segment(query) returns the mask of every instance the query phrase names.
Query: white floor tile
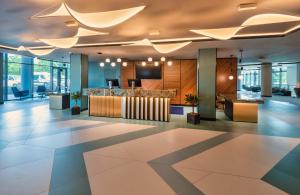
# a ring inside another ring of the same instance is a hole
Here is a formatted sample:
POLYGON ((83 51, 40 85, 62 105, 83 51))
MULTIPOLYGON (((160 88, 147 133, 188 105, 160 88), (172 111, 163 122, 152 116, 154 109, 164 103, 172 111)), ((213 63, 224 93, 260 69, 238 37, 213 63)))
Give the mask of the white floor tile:
POLYGON ((228 175, 216 174, 212 174, 199 181, 194 185, 205 194, 212 195, 268 195, 285 195, 288 194, 284 192, 269 184, 268 184, 261 180, 257 179, 252 179, 241 177, 228 175))
POLYGON ((95 176, 91 177, 90 182, 92 193, 94 195, 115 195, 119 194, 126 195, 152 195, 156 194, 169 195, 174 195, 175 193, 160 177, 147 163, 133 162, 109 170, 95 176))
POLYGON ((200 170, 229 174, 260 179, 278 162, 289 152, 300 143, 300 139, 257 135, 245 134, 241 136, 220 145, 176 164, 176 166, 200 170))
POLYGON ((51 176, 53 160, 53 157, 46 159, 24 164, 1 170, 0 171, 0 194, 7 195, 32 195, 47 191, 49 188, 51 176))
POLYGON ((200 130, 188 129, 180 128, 178 129, 170 130, 165 132, 145 137, 127 142, 96 150, 90 152, 90 153, 106 156, 116 157, 120 158, 124 158, 146 162, 161 156, 178 150, 219 135, 223 132, 216 132, 212 131, 200 130))
POLYGON ((22 145, 23 146, 8 147, 1 151, 0 154, 0 169, 2 169, 18 165, 25 163, 31 162, 42 159, 48 158, 54 154, 54 150, 45 149, 45 148, 34 147, 22 145))

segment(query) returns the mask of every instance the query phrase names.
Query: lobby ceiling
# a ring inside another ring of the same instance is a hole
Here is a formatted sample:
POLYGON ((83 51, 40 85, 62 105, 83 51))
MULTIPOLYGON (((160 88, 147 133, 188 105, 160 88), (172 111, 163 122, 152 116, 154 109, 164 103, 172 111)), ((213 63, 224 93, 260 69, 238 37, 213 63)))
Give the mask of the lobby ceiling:
MULTIPOLYGON (((235 27, 240 25, 247 19, 254 15, 266 13, 274 13, 300 16, 300 0, 255 0, 251 1, 239 0, 184 0, 145 0, 141 1, 127 0, 91 0, 87 1, 77 0, 66 0, 65 2, 75 10, 81 12, 98 12, 114 10, 146 5, 145 9, 130 19, 116 26, 104 29, 98 29, 102 32, 108 32, 110 35, 100 36, 93 36, 81 38, 77 44, 94 43, 108 43, 132 41, 137 41, 146 38, 153 40, 180 38, 190 38, 202 36, 189 31, 192 29, 201 29, 235 27), (248 11, 239 12, 238 7, 241 3, 257 2, 257 9, 248 11), (159 35, 150 35, 151 32, 159 31, 159 35)), ((65 22, 72 20, 72 17, 31 19, 32 16, 41 11, 53 6, 59 7, 61 0, 1 0, 0 17, 1 24, 0 39, 0 45, 15 47, 22 45, 27 47, 38 46, 45 46, 45 44, 35 41, 40 38, 57 38, 73 36, 77 33, 77 27, 66 27, 65 22)), ((164 55, 171 58, 186 58, 184 59, 196 58, 198 48, 209 48, 214 47, 218 48, 218 57, 228 57, 232 54, 239 56, 239 50, 243 48, 244 52, 245 62, 254 63, 258 62, 260 58, 274 62, 291 62, 300 61, 300 31, 290 33, 284 37, 252 38, 228 40, 214 40, 195 42, 177 51, 164 55)), ((131 59, 143 59, 148 56, 157 57, 163 56, 151 47, 139 46, 132 47, 116 46, 99 46, 95 47, 84 47, 67 50, 59 49, 45 58, 54 58, 57 60, 63 56, 66 61, 68 58, 69 52, 84 53, 89 55, 91 61, 97 61, 104 57, 119 57, 131 59), (102 56, 96 53, 102 52, 102 56)), ((283 32, 300 24, 300 22, 290 22, 286 23, 254 26, 243 29, 237 34, 267 33, 283 32)), ((26 51, 24 54, 30 55, 26 51)))

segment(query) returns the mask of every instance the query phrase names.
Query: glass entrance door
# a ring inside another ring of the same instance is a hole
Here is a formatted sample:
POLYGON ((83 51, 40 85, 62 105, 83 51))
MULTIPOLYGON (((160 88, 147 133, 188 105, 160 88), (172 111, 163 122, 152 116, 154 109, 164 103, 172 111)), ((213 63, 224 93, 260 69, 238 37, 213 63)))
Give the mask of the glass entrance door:
POLYGON ((52 88, 54 92, 63 93, 67 92, 67 86, 68 88, 67 81, 68 77, 67 79, 68 73, 67 68, 61 68, 53 67, 53 75, 52 84, 52 88))

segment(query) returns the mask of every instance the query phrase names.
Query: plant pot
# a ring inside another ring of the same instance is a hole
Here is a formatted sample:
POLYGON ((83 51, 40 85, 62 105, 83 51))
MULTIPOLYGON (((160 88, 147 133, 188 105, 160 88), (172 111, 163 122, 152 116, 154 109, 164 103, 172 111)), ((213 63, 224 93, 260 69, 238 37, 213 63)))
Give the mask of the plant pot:
POLYGON ((79 106, 75 106, 71 108, 71 111, 72 115, 79 115, 80 113, 80 107, 79 106))
POLYGON ((297 98, 300 98, 300 88, 294 88, 295 93, 297 98))
POLYGON ((200 124, 200 114, 196 113, 191 112, 193 113, 188 113, 187 116, 187 122, 193 124, 200 124))

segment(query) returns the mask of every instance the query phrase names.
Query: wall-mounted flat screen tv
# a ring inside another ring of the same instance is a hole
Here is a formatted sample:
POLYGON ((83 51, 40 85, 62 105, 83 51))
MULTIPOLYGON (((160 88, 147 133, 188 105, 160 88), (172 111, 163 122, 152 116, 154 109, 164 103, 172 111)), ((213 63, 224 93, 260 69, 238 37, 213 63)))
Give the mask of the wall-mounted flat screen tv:
POLYGON ((156 66, 147 64, 147 66, 137 65, 136 66, 136 79, 161 79, 162 77, 162 75, 161 66, 156 66))

